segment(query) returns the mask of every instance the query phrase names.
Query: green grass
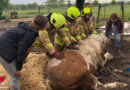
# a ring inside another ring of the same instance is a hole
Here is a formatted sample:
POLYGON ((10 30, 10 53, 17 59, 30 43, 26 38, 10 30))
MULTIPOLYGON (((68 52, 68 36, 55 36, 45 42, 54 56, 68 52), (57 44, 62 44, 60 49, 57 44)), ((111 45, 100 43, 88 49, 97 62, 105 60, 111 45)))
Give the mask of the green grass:
MULTIPOLYGON (((121 18, 121 10, 120 6, 106 6, 105 13, 105 17, 104 14, 104 7, 101 8, 100 18, 109 18, 112 13, 117 13, 121 18)), ((37 15, 38 14, 38 10, 19 10, 17 11, 20 18, 20 16, 22 16, 37 15)), ((130 5, 125 5, 124 9, 125 7, 125 20, 130 20, 130 12, 129 8, 130 10, 130 5)), ((59 8, 55 9, 50 9, 50 12, 55 12, 64 14, 65 13, 65 9, 63 8, 59 8)), ((98 11, 98 7, 92 7, 94 12, 95 17, 97 17, 98 11)), ((41 9, 41 10, 40 14, 44 14, 42 15, 47 14, 48 14, 48 9, 44 8, 46 9, 41 9)))
MULTIPOLYGON (((37 15, 38 14, 38 10, 19 10, 17 11, 19 16, 33 15, 37 15)), ((65 12, 65 10, 63 9, 50 9, 49 12, 55 12, 64 14, 65 12)), ((40 15, 41 14, 43 15, 48 14, 48 9, 41 9, 40 11, 40 15)))
MULTIPOLYGON (((105 17, 104 14, 104 7, 101 8, 100 18, 109 18, 112 13, 117 13, 121 18, 122 16, 121 7, 119 6, 106 6, 105 9, 105 17)), ((130 10, 130 5, 125 5, 124 10, 125 8, 124 12, 125 10, 124 15, 125 20, 130 20, 130 12, 129 8, 130 10)), ((96 17, 97 17, 98 13, 98 7, 93 7, 93 10, 96 17)))

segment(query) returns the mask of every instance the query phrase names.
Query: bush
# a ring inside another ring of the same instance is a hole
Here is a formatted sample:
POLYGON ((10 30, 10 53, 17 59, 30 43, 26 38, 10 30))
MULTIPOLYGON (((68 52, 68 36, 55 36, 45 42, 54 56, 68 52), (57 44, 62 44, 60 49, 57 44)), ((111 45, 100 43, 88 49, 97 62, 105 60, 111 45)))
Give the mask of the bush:
POLYGON ((95 6, 96 6, 100 3, 96 0, 94 0, 92 4, 95 6))
POLYGON ((2 16, 2 14, 4 7, 4 2, 3 4, 4 0, 0 0, 0 16, 2 16))
POLYGON ((115 2, 117 1, 113 0, 111 2, 112 5, 115 5, 117 3, 115 2))
POLYGON ((127 4, 130 5, 130 1, 128 1, 127 4))
POLYGON ((4 16, 0 16, 0 20, 5 20, 7 18, 4 16))

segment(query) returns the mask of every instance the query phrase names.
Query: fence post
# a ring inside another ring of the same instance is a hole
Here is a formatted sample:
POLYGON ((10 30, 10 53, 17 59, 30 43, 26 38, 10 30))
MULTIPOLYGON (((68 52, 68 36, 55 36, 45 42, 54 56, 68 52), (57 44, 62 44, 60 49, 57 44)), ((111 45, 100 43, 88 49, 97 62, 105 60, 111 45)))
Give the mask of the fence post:
POLYGON ((50 6, 49 5, 47 6, 48 12, 49 14, 50 12, 50 6))
POLYGON ((99 4, 98 12, 97 23, 97 25, 99 21, 99 17, 101 8, 101 4, 99 4))
POLYGON ((38 7, 38 13, 40 16, 40 4, 38 7))
POLYGON ((65 10, 65 15, 67 11, 66 3, 64 6, 65 10))
POLYGON ((76 6, 81 12, 83 10, 84 6, 85 0, 76 0, 76 6))
POLYGON ((122 20, 124 20, 124 3, 125 2, 121 1, 121 6, 122 16, 122 20))
MULTIPOLYGON (((122 15, 123 25, 124 23, 124 1, 121 1, 121 7, 122 15)), ((122 47, 122 51, 123 49, 124 44, 123 35, 121 38, 122 46, 121 44, 122 47)))
POLYGON ((105 16, 106 12, 105 14, 106 9, 106 5, 104 3, 104 19, 105 17, 105 16))

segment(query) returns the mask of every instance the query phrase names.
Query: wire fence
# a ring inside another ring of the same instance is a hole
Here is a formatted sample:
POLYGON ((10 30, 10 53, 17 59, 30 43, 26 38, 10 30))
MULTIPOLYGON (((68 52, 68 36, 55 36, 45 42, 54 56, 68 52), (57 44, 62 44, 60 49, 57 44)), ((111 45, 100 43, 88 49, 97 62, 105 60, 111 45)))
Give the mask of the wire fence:
MULTIPOLYGON (((20 8, 22 9, 16 8, 10 8, 4 12, 6 12, 7 13, 3 13, 3 16, 7 15, 9 17, 11 16, 11 12, 17 12, 17 18, 27 18, 34 17, 34 16, 39 14, 44 15, 48 15, 46 14, 55 12, 65 14, 68 7, 73 6, 75 6, 75 4, 73 4, 69 6, 68 5, 58 6, 56 8, 44 6, 45 5, 40 5, 36 7, 33 9, 24 9, 20 8)), ((121 18, 122 16, 122 14, 121 5, 119 4, 115 5, 101 5, 99 17, 100 19, 104 19, 109 18, 112 13, 117 13, 121 18)), ((125 3, 124 8, 124 19, 126 20, 130 20, 130 10, 129 12, 130 5, 126 5, 125 3)), ((92 6, 92 9, 96 18, 98 17, 99 7, 100 6, 92 6)))

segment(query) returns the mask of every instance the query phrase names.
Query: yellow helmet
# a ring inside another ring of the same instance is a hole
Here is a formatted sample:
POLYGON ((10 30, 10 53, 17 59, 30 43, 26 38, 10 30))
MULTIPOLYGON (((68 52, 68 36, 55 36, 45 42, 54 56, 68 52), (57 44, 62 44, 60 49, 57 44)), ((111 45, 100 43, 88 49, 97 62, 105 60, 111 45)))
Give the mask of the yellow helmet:
POLYGON ((50 23, 54 25, 57 29, 62 28, 66 23, 65 17, 61 14, 55 13, 53 13, 50 18, 50 23))
POLYGON ((86 14, 90 14, 91 10, 90 8, 84 8, 82 14, 82 16, 85 16, 86 14))
POLYGON ((67 12, 67 16, 73 20, 80 16, 80 12, 78 8, 74 7, 69 7, 71 8, 68 8, 67 12))

